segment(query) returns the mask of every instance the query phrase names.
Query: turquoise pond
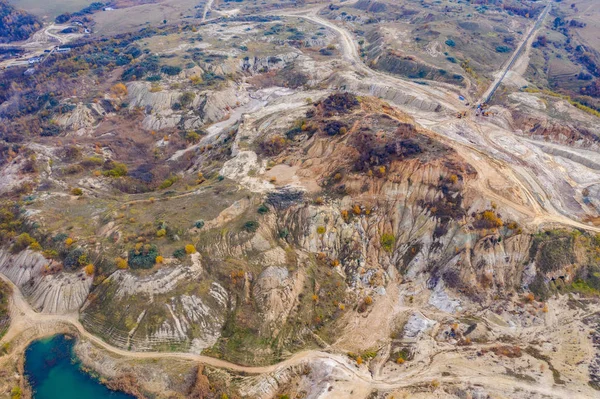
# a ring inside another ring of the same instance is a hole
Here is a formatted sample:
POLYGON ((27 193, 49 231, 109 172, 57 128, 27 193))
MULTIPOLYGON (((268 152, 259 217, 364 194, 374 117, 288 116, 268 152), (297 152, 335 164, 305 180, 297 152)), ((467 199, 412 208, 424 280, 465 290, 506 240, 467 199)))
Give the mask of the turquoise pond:
POLYGON ((25 373, 33 390, 33 399, 106 399, 134 399, 133 396, 120 392, 112 391, 100 383, 93 377, 81 370, 80 365, 73 352, 73 347, 75 340, 71 337, 63 335, 56 336, 33 342, 27 349, 25 353, 25 373))

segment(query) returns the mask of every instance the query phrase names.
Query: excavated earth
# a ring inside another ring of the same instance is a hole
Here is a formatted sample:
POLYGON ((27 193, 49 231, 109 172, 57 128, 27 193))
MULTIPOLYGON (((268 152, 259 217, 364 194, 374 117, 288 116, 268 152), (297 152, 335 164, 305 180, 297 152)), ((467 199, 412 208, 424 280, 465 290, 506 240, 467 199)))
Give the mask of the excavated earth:
MULTIPOLYGON (((209 88, 189 89, 189 80, 206 72, 207 65, 165 78, 163 90, 144 80, 128 82, 123 99, 107 93, 100 102, 80 102, 55 120, 91 164, 100 155, 97 174, 80 160, 76 171, 61 145, 47 140, 26 145, 40 166, 35 177, 24 170, 31 156, 19 155, 2 167, 1 193, 10 194, 20 182, 47 183, 49 190, 38 184, 27 201, 25 218, 46 234, 66 259, 34 248, 16 252, 10 244, 0 250, 0 274, 12 289, 10 323, 0 342, 0 397, 10 397, 13 386, 23 386, 21 352, 32 339, 66 331, 79 337, 75 350, 85 366, 98 373, 109 386, 143 397, 229 398, 501 398, 597 398, 600 387, 600 326, 597 296, 600 285, 600 240, 597 227, 600 162, 596 121, 558 100, 519 91, 509 95, 506 104, 493 106, 490 117, 455 118, 465 107, 444 84, 421 85, 366 68, 356 52, 351 33, 309 9, 283 16, 325 28, 316 45, 333 47, 342 56, 333 60, 295 47, 271 56, 225 60, 209 72, 239 76, 209 88), (300 71, 306 75, 302 85, 281 87, 283 77, 300 71), (128 177, 113 178, 107 173, 116 161, 128 164, 128 177), (136 267, 131 261, 157 250, 150 267, 136 267), (88 257, 67 264, 73 250, 87 251, 88 257), (178 132, 199 132, 197 140, 186 142, 178 132), (195 96, 181 109, 181 97, 191 89, 195 96), (84 268, 89 259, 97 269, 84 268), (82 187, 81 197, 71 188, 82 187)), ((244 20, 231 22, 236 35, 248 30, 244 20)), ((203 35, 216 34, 208 22, 203 35)))

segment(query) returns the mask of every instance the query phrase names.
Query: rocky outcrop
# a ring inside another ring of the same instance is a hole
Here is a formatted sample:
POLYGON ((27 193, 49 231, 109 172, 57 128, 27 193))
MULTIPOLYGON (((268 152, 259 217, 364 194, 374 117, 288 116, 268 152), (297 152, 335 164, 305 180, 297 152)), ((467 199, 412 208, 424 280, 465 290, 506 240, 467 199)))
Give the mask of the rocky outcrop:
POLYGON ((133 82, 128 84, 128 100, 131 107, 142 107, 145 111, 146 115, 143 121, 144 128, 148 130, 157 130, 174 127, 182 122, 187 129, 198 128, 205 124, 217 122, 226 118, 233 108, 246 104, 249 100, 248 93, 233 84, 229 84, 225 89, 216 91, 211 90, 199 92, 191 91, 196 95, 187 109, 180 111, 173 111, 173 105, 178 103, 184 91, 164 89, 153 93, 150 83, 142 82, 133 82))
POLYGON ((83 129, 90 128, 97 123, 98 118, 106 114, 106 111, 96 103, 88 104, 78 103, 73 110, 69 112, 56 117, 56 121, 63 129, 77 131, 83 129))
POLYGON ((23 293, 34 309, 44 313, 55 313, 62 314, 77 311, 84 302, 89 293, 93 278, 83 272, 73 273, 61 272, 54 274, 46 274, 46 267, 50 262, 37 252, 26 250, 14 255, 5 250, 0 250, 0 272, 9 278, 23 293))
POLYGON ((279 328, 284 325, 288 316, 302 289, 304 278, 303 274, 297 273, 292 274, 284 267, 269 266, 259 276, 253 287, 253 296, 264 319, 263 329, 266 331, 273 331, 273 335, 277 335, 279 328))

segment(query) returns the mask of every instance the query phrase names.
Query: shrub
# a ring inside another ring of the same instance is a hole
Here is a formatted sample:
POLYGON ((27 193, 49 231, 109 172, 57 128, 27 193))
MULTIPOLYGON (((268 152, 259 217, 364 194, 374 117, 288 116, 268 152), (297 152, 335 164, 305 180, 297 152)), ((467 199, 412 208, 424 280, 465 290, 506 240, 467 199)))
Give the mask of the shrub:
POLYGON ((192 104, 196 96, 193 92, 184 92, 179 98, 179 102, 182 106, 183 107, 187 107, 192 104))
POLYGON ((179 74, 182 70, 182 68, 178 66, 171 66, 165 65, 161 67, 160 71, 165 74, 170 76, 174 76, 179 74))
POLYGON ((84 167, 93 167, 102 165, 104 161, 101 157, 97 156, 91 156, 93 157, 84 158, 86 159, 82 160, 80 164, 84 167))
POLYGON ((343 123, 339 121, 331 121, 324 127, 324 131, 327 135, 332 136, 334 136, 340 134, 344 135, 347 131, 347 126, 343 123))
POLYGON ((394 235, 386 233, 381 236, 380 242, 383 249, 387 252, 392 252, 393 248, 395 244, 395 239, 394 235))
POLYGON ((162 264, 164 260, 163 256, 160 256, 160 255, 156 257, 155 262, 155 263, 160 264, 162 264))
POLYGON ((38 242, 27 233, 23 233, 16 237, 16 238, 11 249, 11 252, 16 253, 17 253, 38 242))
POLYGON ((263 215, 267 213, 268 213, 269 209, 263 204, 259 206, 257 210, 258 213, 263 215))
POLYGON ((191 244, 187 244, 185 247, 185 250, 186 254, 193 254, 197 252, 195 246, 191 244))
POLYGON ((197 143, 200 139, 200 135, 194 131, 189 131, 191 132, 187 132, 185 137, 186 141, 190 142, 191 143, 197 143))
POLYGON ((81 265, 80 260, 88 260, 81 257, 85 255, 83 250, 80 248, 75 248, 67 253, 63 262, 63 264, 66 270, 71 271, 78 269, 81 265))
POLYGON ((128 93, 127 87, 122 83, 118 83, 111 87, 111 93, 117 97, 123 97, 127 95, 128 93))
POLYGON ((128 171, 127 167, 125 164, 118 162, 112 161, 105 163, 105 169, 108 169, 103 172, 104 176, 117 178, 120 177, 127 175, 128 171))
POLYGON ((323 235, 326 231, 326 228, 323 226, 318 226, 317 228, 317 232, 319 235, 323 235))
POLYGON ((257 231, 259 227, 259 223, 256 221, 248 221, 244 224, 243 228, 245 231, 250 232, 255 232, 257 231))
POLYGON ((67 247, 68 247, 75 241, 72 238, 68 237, 67 237, 64 242, 67 247))
POLYGON ((166 234, 166 229, 160 229, 156 232, 156 236, 159 237, 164 237, 166 234))
POLYGON ((83 195, 83 192, 81 188, 74 188, 71 190, 71 194, 75 196, 79 196, 83 195))
POLYGON ((331 116, 335 114, 343 114, 347 113, 351 110, 358 107, 359 105, 358 99, 353 94, 346 92, 342 93, 336 93, 331 95, 322 101, 322 105, 325 112, 325 116, 331 116))
POLYGON ((93 264, 89 264, 85 266, 84 270, 86 274, 86 275, 90 276, 94 275, 95 270, 95 266, 93 264))
POLYGON ((496 52, 502 53, 506 53, 511 51, 511 48, 507 46, 497 46, 496 48, 496 52))
POLYGON ((116 258, 115 262, 118 269, 127 269, 128 265, 126 260, 122 258, 118 257, 119 258, 116 258))
POLYGON ((176 249, 173 253, 173 256, 178 259, 182 259, 185 258, 186 254, 185 248, 178 248, 180 249, 176 249))
POLYGON ((166 179, 159 185, 159 189, 165 189, 172 186, 173 184, 179 180, 179 177, 175 175, 171 175, 170 177, 166 179))
POLYGON ((281 136, 273 136, 260 143, 260 148, 265 155, 269 156, 273 156, 277 155, 283 151, 286 145, 286 139, 281 136))
POLYGON ((447 39, 445 42, 445 44, 451 47, 455 47, 456 44, 454 40, 450 39, 447 39))
POLYGON ((155 263, 156 259, 158 255, 158 250, 156 246, 147 244, 143 246, 139 245, 129 251, 128 262, 129 266, 133 269, 147 269, 152 268, 155 263))
POLYGON ((195 222, 194 225, 197 229, 199 229, 203 227, 204 227, 205 222, 203 221, 205 220, 199 220, 195 222))

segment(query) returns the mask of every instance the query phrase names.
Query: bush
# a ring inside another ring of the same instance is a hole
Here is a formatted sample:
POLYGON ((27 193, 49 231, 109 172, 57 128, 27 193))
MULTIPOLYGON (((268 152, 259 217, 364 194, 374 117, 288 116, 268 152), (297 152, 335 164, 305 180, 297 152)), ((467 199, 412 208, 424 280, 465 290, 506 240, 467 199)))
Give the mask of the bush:
POLYGON ((455 41, 451 39, 447 39, 445 42, 445 44, 451 47, 455 47, 456 45, 455 41))
POLYGON ((185 248, 179 248, 173 252, 173 257, 178 258, 176 259, 181 259, 185 258, 186 254, 185 248))
POLYGON ((102 165, 104 161, 102 157, 97 156, 94 156, 83 159, 80 163, 83 167, 94 167, 102 165))
POLYGON ((195 246, 191 244, 187 244, 184 249, 185 249, 186 254, 193 254, 197 252, 195 246))
POLYGON ((84 270, 86 274, 86 275, 90 276, 94 275, 95 271, 95 267, 93 264, 89 264, 85 266, 84 270))
POLYGON ((387 252, 392 252, 393 249, 395 244, 395 239, 394 235, 386 233, 381 236, 380 242, 383 249, 387 252))
POLYGON ((185 137, 186 141, 187 141, 194 144, 200 141, 200 135, 194 131, 189 131, 191 132, 187 132, 185 137))
POLYGON ((257 212, 262 215, 267 214, 269 210, 263 203, 262 205, 258 207, 257 212))
POLYGON ((155 263, 156 259, 158 255, 158 250, 156 246, 147 244, 142 246, 141 243, 137 243, 136 248, 129 250, 128 262, 129 266, 133 269, 149 269, 153 267, 155 263))
POLYGON ((160 229, 156 232, 156 236, 159 237, 164 237, 166 234, 166 229, 160 229))
POLYGON ((507 46, 497 46, 496 48, 496 52, 502 53, 506 53, 511 51, 511 48, 507 46))
POLYGON ((16 238, 11 250, 12 253, 17 253, 29 247, 38 242, 27 233, 22 233, 16 238))
POLYGON ((179 177, 175 175, 171 175, 170 177, 166 179, 159 185, 159 189, 165 189, 172 186, 173 184, 179 180, 179 177))
POLYGON ((104 176, 117 178, 120 177, 127 175, 128 171, 127 167, 125 164, 113 161, 108 161, 110 162, 105 163, 105 169, 106 169, 103 173, 104 176))
POLYGON ((205 222, 203 221, 205 220, 199 220, 195 222, 194 225, 195 228, 200 229, 203 227, 204 227, 205 222))
POLYGON ((124 259, 119 257, 120 258, 116 258, 115 262, 118 269, 127 269, 128 265, 127 262, 128 261, 124 259))
POLYGON ((179 98, 179 102, 182 106, 183 107, 187 107, 192 104, 196 96, 193 92, 184 92, 179 98))
POLYGON ((123 97, 127 95, 128 93, 127 87, 122 83, 118 83, 111 87, 111 92, 114 96, 119 97, 123 97))
POLYGON ((84 252, 81 248, 76 248, 68 252, 63 262, 64 267, 68 271, 73 271, 77 269, 81 266, 80 263, 80 259, 83 260, 84 252))
POLYGON ((161 67, 160 71, 165 74, 170 76, 174 76, 179 74, 182 70, 182 68, 178 66, 171 66, 165 65, 161 67))
POLYGON ((83 195, 83 192, 81 188, 74 188, 71 190, 71 194, 75 196, 79 196, 83 195))
POLYGON ((244 224, 243 228, 245 231, 250 232, 255 232, 257 231, 259 227, 259 223, 256 221, 248 221, 244 224))
POLYGON ((328 124, 324 127, 324 131, 327 135, 332 136, 334 136, 340 134, 344 135, 347 131, 347 127, 343 122, 337 121, 332 121, 327 123, 328 124))

